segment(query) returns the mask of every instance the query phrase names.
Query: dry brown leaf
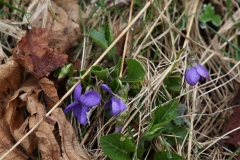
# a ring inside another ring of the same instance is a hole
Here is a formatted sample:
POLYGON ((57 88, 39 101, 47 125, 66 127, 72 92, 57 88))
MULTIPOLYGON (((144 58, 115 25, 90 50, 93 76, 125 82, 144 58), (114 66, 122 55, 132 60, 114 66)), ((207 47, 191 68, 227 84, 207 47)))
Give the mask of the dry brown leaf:
POLYGON ((59 134, 61 138, 61 145, 63 153, 62 154, 64 159, 67 160, 67 159, 72 160, 87 160, 89 159, 85 151, 80 147, 79 142, 78 142, 72 126, 67 120, 62 110, 63 109, 58 108, 53 111, 52 116, 53 117, 55 118, 58 124, 59 130, 59 134))
MULTIPOLYGON (((26 151, 33 159, 37 158, 38 154, 38 148, 41 152, 42 159, 48 159, 80 160, 84 160, 88 159, 86 152, 80 147, 76 137, 72 126, 67 120, 61 108, 58 108, 53 111, 50 116, 45 116, 46 112, 46 108, 38 99, 41 89, 36 78, 31 75, 23 84, 20 89, 16 91, 9 103, 6 109, 5 113, 6 121, 10 128, 10 132, 9 135, 12 135, 17 142, 20 139, 31 129, 32 129, 43 117, 45 121, 43 121, 35 132, 33 132, 21 142, 21 145, 26 151)), ((41 83, 43 89, 47 90, 50 96, 57 95, 56 90, 52 88, 54 86, 52 82, 45 78, 43 78, 40 83, 41 83), (52 94, 52 90, 54 90, 54 94, 52 94)))
MULTIPOLYGON (((238 106, 234 108, 232 116, 231 114, 229 118, 227 121, 227 122, 224 127, 224 133, 226 133, 238 127, 240 127, 240 116, 239 118, 240 110, 240 106, 238 106)), ((229 139, 225 139, 224 142, 227 143, 233 144, 237 149, 240 145, 240 130, 236 130, 238 131, 232 132, 233 133, 229 134, 230 138, 229 139)))
POLYGON ((46 157, 51 160, 52 159, 57 158, 55 159, 74 160, 85 160, 89 159, 85 151, 80 147, 71 124, 67 121, 63 112, 61 108, 56 108, 48 118, 52 118, 51 119, 56 121, 55 125, 50 124, 52 123, 45 122, 41 123, 36 134, 36 136, 40 139, 39 144, 39 148, 41 152, 43 159, 47 159, 46 157))
MULTIPOLYGON (((16 142, 12 136, 10 131, 9 126, 6 121, 5 118, 1 118, 0 121, 0 157, 10 149, 15 143, 16 142)), ((8 156, 4 159, 6 160, 10 160, 14 159, 19 160, 25 160, 29 158, 21 149, 22 148, 18 147, 8 154, 8 156)))
POLYGON ((61 152, 60 147, 55 137, 54 132, 54 125, 48 124, 48 123, 44 121, 39 125, 36 135, 39 141, 38 142, 39 149, 41 153, 42 160, 55 160, 53 159, 63 160, 63 158, 61 156, 61 152))
POLYGON ((23 69, 16 61, 9 58, 6 62, 6 64, 0 65, 0 108, 0 118, 1 118, 9 101, 14 93, 21 85, 23 77, 23 69))
MULTIPOLYGON (((234 91, 233 98, 231 104, 231 106, 238 106, 233 108, 233 112, 232 113, 226 121, 224 125, 224 130, 223 128, 224 133, 222 134, 224 134, 238 127, 240 127, 240 116, 239 118, 240 110, 240 99, 239 101, 240 93, 240 89, 238 85, 235 86, 236 90, 234 91)), ((233 144, 237 149, 240 145, 240 138, 239 133, 240 135, 240 130, 238 130, 228 135, 231 136, 227 139, 225 139, 223 140, 225 141, 223 142, 233 144)))
POLYGON ((59 99, 58 95, 57 90, 55 87, 53 82, 48 79, 49 78, 43 77, 45 78, 41 78, 39 82, 39 83, 41 87, 44 92, 44 98, 48 107, 48 109, 51 109, 56 103, 59 99))
POLYGON ((73 46, 76 41, 80 40, 82 36, 81 33, 79 22, 79 6, 74 3, 71 1, 64 1, 64 3, 60 2, 62 1, 57 1, 59 5, 63 6, 64 8, 58 6, 52 1, 50 1, 51 6, 48 8, 52 8, 47 12, 49 13, 44 13, 44 9, 32 23, 32 26, 38 28, 42 28, 44 16, 46 16, 47 14, 46 28, 51 31, 52 34, 49 37, 49 43, 52 48, 59 48, 63 51, 67 51, 69 48, 73 46))
POLYGON ((79 5, 78 5, 76 0, 54 0, 54 2, 55 2, 57 6, 61 7, 67 14, 69 18, 75 22, 80 25, 79 9, 79 5))
MULTIPOLYGON (((15 140, 17 141, 23 137, 42 117, 42 116, 46 114, 45 109, 45 108, 38 99, 38 95, 40 87, 38 84, 37 80, 33 77, 31 76, 25 81, 19 90, 17 90, 9 102, 5 112, 5 117, 8 125, 9 125, 11 133, 15 140)), ((36 137, 34 133, 31 133, 30 135, 21 142, 21 146, 25 149, 28 154, 34 156, 32 157, 37 157, 37 141, 36 137)))
POLYGON ((58 49, 53 50, 55 49, 49 47, 49 43, 48 38, 50 34, 46 29, 41 29, 35 28, 31 31, 28 31, 26 36, 23 37, 18 43, 18 47, 21 51, 18 50, 13 52, 14 57, 16 57, 18 62, 22 64, 24 67, 38 78, 48 75, 51 72, 67 63, 67 55, 58 49))

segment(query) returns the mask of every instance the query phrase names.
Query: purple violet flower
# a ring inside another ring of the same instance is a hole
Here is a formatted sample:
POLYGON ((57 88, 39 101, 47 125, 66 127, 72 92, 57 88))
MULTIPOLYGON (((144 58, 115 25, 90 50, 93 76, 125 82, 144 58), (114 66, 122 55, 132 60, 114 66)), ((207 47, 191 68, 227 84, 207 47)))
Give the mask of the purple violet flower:
POLYGON ((66 113, 72 110, 73 110, 73 113, 77 118, 80 123, 80 124, 85 125, 90 122, 87 115, 90 110, 90 108, 99 104, 101 100, 101 99, 100 95, 96 92, 91 90, 87 91, 83 94, 81 94, 82 92, 82 88, 81 84, 78 84, 74 91, 74 98, 75 102, 73 102, 66 107, 64 111, 64 113, 66 113))
POLYGON ((201 65, 201 64, 194 62, 194 64, 193 62, 191 66, 190 64, 185 72, 185 78, 188 84, 192 86, 194 86, 199 80, 201 81, 205 78, 209 78, 209 74, 206 68, 201 65))
POLYGON ((118 116, 121 112, 125 111, 127 107, 126 106, 122 100, 120 99, 115 98, 115 97, 109 86, 105 84, 102 84, 100 85, 102 89, 106 90, 108 93, 112 95, 112 97, 106 102, 105 107, 106 109, 110 109, 110 115, 113 116, 118 116))
POLYGON ((115 126, 115 132, 117 133, 121 133, 123 127, 121 126, 115 126))

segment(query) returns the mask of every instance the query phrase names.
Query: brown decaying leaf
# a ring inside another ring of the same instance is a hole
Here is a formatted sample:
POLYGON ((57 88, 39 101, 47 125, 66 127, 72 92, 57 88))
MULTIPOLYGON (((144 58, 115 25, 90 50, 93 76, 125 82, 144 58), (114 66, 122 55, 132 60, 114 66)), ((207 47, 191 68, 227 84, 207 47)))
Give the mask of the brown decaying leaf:
POLYGON ((16 51, 16 49, 13 53, 14 57, 16 57, 18 62, 22 64, 26 69, 32 73, 38 78, 48 75, 51 72, 67 63, 67 55, 62 52, 59 48, 54 49, 49 47, 48 44, 48 38, 50 34, 46 29, 43 29, 33 28, 33 30, 27 32, 27 35, 22 38, 18 43, 18 48, 22 51, 16 51))
MULTIPOLYGON (((64 3, 59 0, 55 3, 52 1, 48 3, 51 3, 51 9, 53 12, 48 11, 48 15, 46 24, 46 28, 51 31, 52 34, 49 37, 49 43, 50 47, 55 48, 60 48, 60 50, 67 52, 67 50, 73 46, 76 41, 80 40, 82 36, 81 33, 79 22, 79 6, 75 4, 77 3, 74 1, 64 1, 64 3), (56 5, 56 3, 60 5, 60 6, 56 5)), ((34 27, 38 28, 42 28, 43 18, 46 13, 45 14, 43 10, 32 23, 31 25, 34 27)))
MULTIPOLYGON (((232 99, 231 106, 236 106, 238 107, 234 107, 233 110, 232 114, 231 114, 226 122, 225 122, 223 131, 224 131, 223 135, 224 134, 238 127, 240 127, 240 116, 239 118, 240 112, 240 103, 239 99, 240 95, 240 87, 238 85, 234 87, 239 89, 236 89, 232 99)), ((229 143, 234 145, 235 147, 239 147, 240 145, 240 130, 238 130, 228 135, 231 137, 229 138, 224 140, 225 143, 229 143)))
POLYGON ((6 64, 0 65, 0 108, 0 118, 1 118, 5 111, 5 109, 11 97, 14 93, 21 85, 23 77, 23 67, 20 66, 16 61, 11 58, 9 58, 6 62, 6 64))
MULTIPOLYGON (((238 127, 240 127, 240 116, 239 118, 240 112, 240 106, 238 106, 234 108, 232 116, 231 114, 229 118, 227 121, 227 122, 224 127, 224 132, 226 133, 238 127)), ((238 148, 240 145, 240 130, 236 130, 238 131, 232 132, 229 136, 231 137, 229 138, 224 140, 225 143, 229 143, 234 145, 234 146, 238 148)))
POLYGON ((41 123, 36 134, 36 136, 40 139, 39 144, 39 148, 41 152, 43 159, 46 159, 43 157, 48 157, 49 160, 54 159, 75 160, 85 160, 89 159, 85 151, 80 147, 75 135, 74 131, 71 125, 66 119, 62 109, 58 108, 56 108, 49 117, 57 122, 56 123, 55 125, 45 122, 41 123))
POLYGON ((39 84, 44 92, 44 98, 46 103, 49 110, 54 106, 59 99, 58 95, 57 90, 55 87, 53 82, 48 79, 49 78, 43 77, 45 78, 41 78, 39 81, 39 84))
MULTIPOLYGON (((15 141, 11 134, 11 132, 7 123, 5 119, 6 118, 1 118, 0 121, 0 157, 12 147, 15 143, 15 141)), ((11 151, 5 159, 6 160, 10 160, 14 159, 19 160, 25 160, 29 158, 20 148, 21 147, 17 147, 12 152, 11 151)))
POLYGON ((46 122, 50 124, 55 125, 56 121, 49 117, 44 115, 43 118, 46 122))
MULTIPOLYGON (((23 148, 31 158, 36 159, 38 155, 38 148, 41 152, 42 159, 49 159, 80 160, 84 160, 88 159, 86 152, 80 147, 71 124, 67 120, 61 108, 58 108, 53 111, 50 116, 45 116, 46 112, 46 108, 38 99, 39 95, 38 94, 42 91, 39 84, 37 79, 31 75, 14 94, 7 107, 5 113, 6 122, 9 126, 10 129, 8 134, 13 136, 13 138, 17 141, 20 139, 43 118, 46 121, 42 121, 39 127, 21 142, 21 145, 23 148)), ((51 96, 56 94, 53 88, 53 83, 47 79, 43 79, 41 83, 43 87, 51 96)), ((22 153, 16 149, 15 149, 13 153, 18 152, 22 153)), ((2 125, 0 122, 0 126, 2 125)))
POLYGON ((59 146, 54 134, 53 135, 54 125, 51 125, 44 121, 39 125, 38 130, 36 133, 36 137, 37 135, 39 142, 38 140, 39 151, 40 149, 42 159, 45 160, 45 159, 50 160, 56 159, 63 160, 63 159, 61 156, 61 151, 60 146, 59 146))
POLYGON ((55 2, 57 6, 61 7, 67 14, 70 19, 80 25, 79 9, 79 5, 77 4, 76 0, 54 0, 54 2, 55 2))
MULTIPOLYGON (((34 77, 30 76, 23 84, 19 90, 17 90, 11 99, 6 109, 5 113, 5 117, 8 125, 9 125, 11 133, 15 140, 17 141, 23 137, 42 117, 42 116, 46 114, 44 105, 38 100, 38 95, 40 87, 37 82, 37 81, 34 77)), ((37 157, 37 139, 35 135, 35 133, 31 133, 30 136, 29 136, 22 141, 21 146, 25 149, 28 154, 37 157)))

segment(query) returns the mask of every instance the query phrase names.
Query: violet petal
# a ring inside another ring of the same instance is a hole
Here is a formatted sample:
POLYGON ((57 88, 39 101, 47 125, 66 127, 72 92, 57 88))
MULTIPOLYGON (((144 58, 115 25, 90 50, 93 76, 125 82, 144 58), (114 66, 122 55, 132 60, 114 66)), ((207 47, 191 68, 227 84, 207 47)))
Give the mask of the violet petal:
POLYGON ((198 63, 198 65, 196 69, 196 70, 198 73, 198 74, 202 76, 202 77, 209 78, 209 73, 205 67, 198 63))
POLYGON ((115 126, 115 132, 120 133, 121 133, 123 127, 121 126, 115 126))
POLYGON ((126 110, 127 108, 124 102, 120 99, 121 100, 118 100, 120 107, 120 113, 126 110))
POLYGON ((92 92, 91 90, 86 92, 80 97, 80 101, 82 105, 89 107, 95 106, 99 104, 101 100, 101 98, 99 94, 97 92, 93 91, 92 92))
POLYGON ((119 101, 122 101, 120 100, 119 100, 114 97, 112 97, 112 101, 110 115, 113 116, 117 116, 121 111, 121 105, 119 101))
POLYGON ((110 98, 105 104, 104 107, 105 109, 109 109, 110 108, 111 110, 112 104, 112 98, 114 97, 110 98))
POLYGON ((101 84, 100 87, 105 90, 110 94, 113 95, 113 93, 108 85, 104 84, 101 84))
POLYGON ((191 69, 185 71, 185 78, 188 84, 192 86, 194 85, 199 81, 200 77, 200 76, 194 67, 189 68, 191 69))
POLYGON ((87 115, 86 115, 89 110, 89 107, 81 106, 82 107, 74 108, 73 111, 74 115, 75 115, 80 123, 80 124, 85 125, 88 123, 87 115))
POLYGON ((81 83, 77 85, 74 91, 74 97, 75 101, 79 101, 80 103, 80 100, 82 89, 81 83))
POLYGON ((65 108, 64 113, 68 113, 70 111, 74 108, 77 108, 82 105, 77 102, 74 102, 70 104, 65 108))

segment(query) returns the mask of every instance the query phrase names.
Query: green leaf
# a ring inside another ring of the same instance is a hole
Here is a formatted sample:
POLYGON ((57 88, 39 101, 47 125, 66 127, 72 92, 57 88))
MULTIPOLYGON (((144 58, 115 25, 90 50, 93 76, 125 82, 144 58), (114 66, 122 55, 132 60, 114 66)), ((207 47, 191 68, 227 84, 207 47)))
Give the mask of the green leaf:
MULTIPOLYGON (((88 73, 83 80, 88 83, 91 83, 92 79, 91 80, 91 75, 92 74, 88 73)), ((79 71, 79 75, 83 76, 86 72, 87 70, 84 69, 84 70, 79 71)))
POLYGON ((178 107, 178 101, 177 99, 173 99, 167 104, 163 106, 159 106, 154 112, 153 117, 148 128, 144 133, 140 139, 139 141, 137 153, 137 157, 142 160, 142 156, 145 150, 145 145, 154 138, 160 134, 165 130, 165 126, 176 116, 176 114, 178 107))
POLYGON ((211 4, 210 2, 208 5, 204 5, 203 8, 204 12, 200 17, 200 22, 201 20, 204 24, 205 23, 209 21, 213 21, 212 22, 215 26, 219 26, 221 22, 221 18, 220 15, 215 14, 214 12, 214 8, 211 4))
POLYGON ((167 152, 161 151, 163 152, 158 152, 154 154, 154 160, 171 160, 169 159, 176 160, 186 160, 186 159, 177 154, 176 154, 172 152, 167 152))
POLYGON ((119 88, 119 84, 120 85, 118 80, 116 79, 115 79, 111 81, 109 85, 111 89, 115 94, 116 92, 119 88))
POLYGON ((168 91, 171 92, 180 92, 180 91, 182 87, 181 82, 182 79, 179 75, 173 74, 171 75, 164 80, 164 82, 168 91))
POLYGON ((184 128, 186 127, 181 127, 174 125, 173 124, 174 128, 172 128, 171 132, 167 132, 173 135, 175 136, 171 136, 167 137, 167 141, 171 146, 175 146, 176 144, 177 143, 182 142, 184 140, 188 133, 188 129, 184 128))
POLYGON ((202 14, 200 17, 200 21, 205 22, 207 22, 211 20, 212 19, 211 15, 207 14, 202 14))
POLYGON ((120 70, 122 59, 120 56, 114 70, 111 75, 112 75, 113 78, 118 78, 120 73, 120 70))
POLYGON ((155 128, 154 126, 162 127, 164 126, 172 120, 176 115, 176 114, 178 107, 178 100, 176 99, 171 100, 168 104, 167 104, 163 106, 159 106, 154 112, 153 118, 151 122, 151 126, 148 130, 150 131, 155 128))
POLYGON ((97 45, 99 45, 102 49, 106 50, 108 47, 108 43, 105 37, 105 29, 102 27, 101 27, 97 30, 93 29, 89 30, 88 35, 89 33, 89 35, 97 45))
MULTIPOLYGON (((89 35, 97 45, 99 45, 102 49, 106 50, 114 40, 114 37, 112 32, 109 26, 110 25, 104 24, 106 25, 102 25, 98 30, 93 29, 89 30, 88 35, 89 33, 89 35)), ((116 65, 116 52, 117 50, 115 45, 108 53, 107 56, 108 60, 112 60, 116 65)))
POLYGON ((179 104, 178 111, 176 117, 178 118, 174 118, 173 121, 175 124, 179 126, 183 124, 183 117, 179 117, 177 116, 182 116, 187 108, 185 104, 179 104))
POLYGON ((110 76, 108 68, 103 69, 101 66, 94 66, 91 68, 91 72, 93 73, 105 82, 107 82, 109 80, 110 76))
POLYGON ((141 138, 141 140, 146 141, 150 141, 154 138, 162 133, 163 130, 164 132, 165 128, 163 127, 160 126, 162 125, 154 125, 151 129, 151 130, 145 132, 141 138))
MULTIPOLYGON (((108 46, 110 46, 114 40, 114 36, 110 27, 108 26, 110 25, 105 24, 106 25, 103 25, 104 30, 105 28, 105 37, 108 43, 108 46)), ((116 55, 117 49, 115 45, 109 52, 107 55, 110 60, 114 60, 113 61, 115 65, 117 61, 116 59, 116 55)))
POLYGON ((111 135, 103 136, 100 139, 100 143, 103 150, 106 155, 110 158, 114 160, 131 160, 129 152, 130 153, 135 151, 135 147, 131 140, 127 137, 122 134, 109 134, 111 135))
POLYGON ((54 77, 60 79, 61 78, 65 78, 66 76, 71 77, 73 76, 74 70, 73 72, 74 68, 72 63, 71 63, 67 65, 62 67, 55 70, 53 74, 54 77))
POLYGON ((212 18, 212 22, 215 26, 219 26, 221 22, 221 18, 220 15, 214 15, 212 18))
POLYGON ((146 74, 145 70, 144 69, 140 63, 136 60, 132 59, 127 59, 126 61, 128 68, 127 78, 128 77, 126 80, 125 78, 121 79, 121 81, 126 83, 137 82, 142 82, 146 74))
POLYGON ((210 2, 208 5, 204 5, 203 8, 203 9, 205 12, 207 14, 211 16, 215 15, 214 14, 214 8, 211 4, 210 2))
POLYGON ((68 90, 79 80, 74 77, 70 77, 67 82, 66 85, 67 90, 68 90))

